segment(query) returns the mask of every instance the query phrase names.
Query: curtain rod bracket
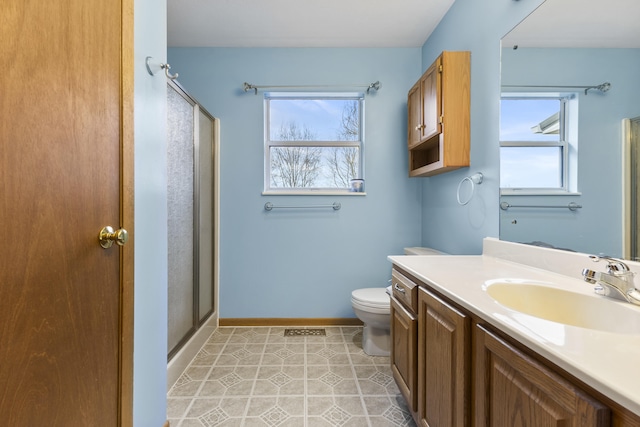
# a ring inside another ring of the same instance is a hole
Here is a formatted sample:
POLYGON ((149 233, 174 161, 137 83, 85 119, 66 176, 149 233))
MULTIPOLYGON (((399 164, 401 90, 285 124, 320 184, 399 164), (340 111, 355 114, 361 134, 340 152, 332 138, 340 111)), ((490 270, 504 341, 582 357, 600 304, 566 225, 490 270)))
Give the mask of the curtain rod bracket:
POLYGON ((609 82, 606 82, 599 85, 585 88, 585 95, 587 95, 589 90, 595 89, 601 92, 606 92, 610 89, 611 85, 609 82))
POLYGON ((379 81, 377 81, 372 83, 371 83, 367 89, 366 91, 368 94, 371 89, 379 90, 379 89, 381 85, 379 81))
POLYGON ((246 82, 243 83, 243 88, 245 92, 249 91, 250 90, 254 90, 254 94, 257 95, 258 91, 258 88, 246 82))
POLYGON ((147 72, 152 76, 154 76, 158 70, 164 70, 166 77, 172 80, 178 79, 179 75, 178 73, 172 74, 169 71, 171 68, 170 64, 166 63, 159 63, 153 62, 153 58, 151 56, 147 56, 145 60, 147 72))

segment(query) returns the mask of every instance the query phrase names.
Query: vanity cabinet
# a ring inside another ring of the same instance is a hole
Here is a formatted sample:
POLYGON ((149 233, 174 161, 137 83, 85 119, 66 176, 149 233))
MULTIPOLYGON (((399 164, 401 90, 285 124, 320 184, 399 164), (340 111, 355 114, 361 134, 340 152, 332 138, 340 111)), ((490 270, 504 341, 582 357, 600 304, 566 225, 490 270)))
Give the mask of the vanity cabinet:
POLYGON ((428 284, 418 280, 398 266, 394 266, 392 277, 393 294, 391 302, 392 328, 391 370, 399 388, 405 398, 417 424, 426 427, 500 427, 516 425, 523 427, 623 427, 640 426, 640 419, 621 406, 584 385, 578 380, 519 343, 504 336, 485 321, 444 296, 428 284))
POLYGON ((560 427, 568 426, 585 427, 604 427, 610 425, 611 415, 609 408, 593 398, 565 379, 481 325, 477 325, 475 332, 475 355, 476 365, 475 388, 475 426, 537 426, 560 427))
POLYGON ((407 103, 408 113, 409 176, 413 177, 430 176, 469 165, 470 139, 470 52, 466 51, 451 52, 445 51, 433 63, 409 91, 407 103))
POLYGON ((425 288, 419 287, 418 283, 394 269, 392 273, 391 324, 392 349, 391 354, 391 370, 394 378, 412 413, 414 419, 418 425, 427 427, 461 427, 469 425, 470 403, 470 317, 425 288))

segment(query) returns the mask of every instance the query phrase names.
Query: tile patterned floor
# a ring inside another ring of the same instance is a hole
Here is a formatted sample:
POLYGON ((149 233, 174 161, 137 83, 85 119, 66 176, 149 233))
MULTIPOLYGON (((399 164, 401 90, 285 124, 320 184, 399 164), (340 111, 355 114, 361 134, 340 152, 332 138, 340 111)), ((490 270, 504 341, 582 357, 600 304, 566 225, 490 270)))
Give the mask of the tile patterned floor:
POLYGON ((326 327, 326 336, 284 336, 284 327, 220 327, 211 336, 168 393, 168 417, 171 427, 204 427, 223 426, 246 427, 262 426, 277 427, 370 427, 415 426, 391 375, 388 357, 370 357, 363 352, 361 343, 362 327, 326 327))

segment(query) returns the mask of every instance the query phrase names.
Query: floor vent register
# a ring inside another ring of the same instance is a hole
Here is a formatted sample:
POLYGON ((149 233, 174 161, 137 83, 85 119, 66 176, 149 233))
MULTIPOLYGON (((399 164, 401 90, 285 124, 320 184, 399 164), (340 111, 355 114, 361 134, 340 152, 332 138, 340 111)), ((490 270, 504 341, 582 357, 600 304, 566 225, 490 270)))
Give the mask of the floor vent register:
POLYGON ((285 337, 306 336, 325 336, 326 334, 325 329, 310 329, 298 328, 296 329, 285 329, 284 334, 285 337))

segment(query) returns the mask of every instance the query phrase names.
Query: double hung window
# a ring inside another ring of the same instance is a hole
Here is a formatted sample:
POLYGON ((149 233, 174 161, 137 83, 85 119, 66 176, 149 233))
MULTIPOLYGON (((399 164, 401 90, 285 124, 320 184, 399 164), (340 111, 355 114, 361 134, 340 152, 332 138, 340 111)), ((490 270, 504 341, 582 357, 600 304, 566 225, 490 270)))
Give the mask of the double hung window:
POLYGON ((264 187, 265 193, 296 194, 348 193, 351 179, 363 179, 364 118, 364 95, 360 93, 265 93, 265 168, 264 187))
POLYGON ((500 185, 502 194, 540 193, 541 194, 566 193, 572 190, 576 183, 571 180, 572 175, 570 171, 577 144, 570 142, 570 118, 576 115, 577 104, 574 104, 573 95, 549 94, 503 94, 501 101, 500 150, 500 185))

